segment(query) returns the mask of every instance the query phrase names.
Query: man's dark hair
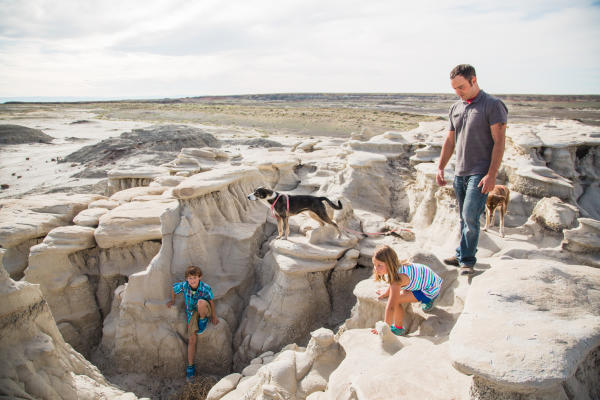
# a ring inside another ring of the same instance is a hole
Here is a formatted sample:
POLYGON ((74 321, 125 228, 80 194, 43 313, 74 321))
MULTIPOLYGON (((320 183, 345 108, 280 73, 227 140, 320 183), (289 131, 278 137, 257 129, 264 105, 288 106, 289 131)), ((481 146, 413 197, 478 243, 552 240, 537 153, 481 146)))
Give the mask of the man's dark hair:
POLYGON ((455 77, 460 75, 470 82, 471 82, 472 78, 476 76, 476 73, 474 67, 468 64, 460 64, 453 68, 451 72, 450 73, 450 79, 454 79, 455 77))

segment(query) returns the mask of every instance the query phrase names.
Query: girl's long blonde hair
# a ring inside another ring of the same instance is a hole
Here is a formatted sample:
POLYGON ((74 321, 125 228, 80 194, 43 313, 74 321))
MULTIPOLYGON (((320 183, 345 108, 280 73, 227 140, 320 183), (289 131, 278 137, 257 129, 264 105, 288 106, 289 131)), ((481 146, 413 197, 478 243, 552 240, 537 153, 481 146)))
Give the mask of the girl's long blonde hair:
POLYGON ((383 276, 377 275, 375 267, 373 270, 374 279, 377 281, 382 280, 386 280, 389 284, 400 282, 400 277, 398 271, 399 266, 408 264, 408 260, 399 261, 397 254, 390 246, 386 245, 379 245, 375 250, 373 256, 376 260, 383 262, 386 266, 387 274, 387 280, 383 276))

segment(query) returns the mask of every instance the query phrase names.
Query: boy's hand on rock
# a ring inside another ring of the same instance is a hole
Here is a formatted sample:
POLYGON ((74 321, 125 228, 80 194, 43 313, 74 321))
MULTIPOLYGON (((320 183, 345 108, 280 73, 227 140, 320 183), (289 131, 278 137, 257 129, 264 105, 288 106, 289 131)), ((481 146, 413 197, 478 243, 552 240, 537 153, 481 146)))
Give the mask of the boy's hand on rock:
POLYGON ((213 314, 211 318, 212 324, 217 325, 219 323, 219 319, 214 315, 213 314))
POLYGON ((169 308, 173 306, 175 302, 173 300, 169 300, 171 301, 168 301, 166 305, 167 305, 168 309, 169 308))

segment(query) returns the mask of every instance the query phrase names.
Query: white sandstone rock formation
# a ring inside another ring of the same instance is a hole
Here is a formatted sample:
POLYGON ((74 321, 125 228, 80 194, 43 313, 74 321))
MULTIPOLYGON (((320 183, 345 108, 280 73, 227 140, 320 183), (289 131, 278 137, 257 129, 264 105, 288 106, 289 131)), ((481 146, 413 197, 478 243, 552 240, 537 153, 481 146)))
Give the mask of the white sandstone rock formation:
POLYGON ((100 218, 98 228, 94 231, 95 240, 100 248, 124 247, 150 240, 160 240, 162 237, 160 217, 166 210, 177 205, 177 201, 173 199, 159 199, 147 201, 134 201, 123 204, 106 213, 100 218))
POLYGON ((73 219, 73 223, 80 226, 97 227, 99 223, 99 218, 108 212, 109 210, 105 208, 94 207, 83 210, 73 219))
MULTIPOLYGON (((600 294, 597 289, 600 282, 600 270, 588 267, 558 263, 521 260, 495 261, 492 268, 476 279, 469 291, 464 310, 450 334, 450 351, 454 365, 460 372, 478 377, 478 391, 486 391, 480 387, 488 386, 497 391, 541 396, 552 394, 553 398, 591 398, 586 394, 587 388, 594 388, 596 394, 600 388, 597 377, 587 381, 576 375, 577 368, 600 349, 600 294)), ((596 374, 600 371, 596 365, 596 374)))
POLYGON ((144 166, 142 167, 111 169, 108 173, 108 185, 107 189, 109 196, 117 192, 136 187, 148 186, 155 178, 168 173, 168 168, 144 166))
POLYGON ((173 161, 164 164, 160 167, 166 168, 169 172, 170 175, 189 176, 212 169, 216 162, 229 160, 229 155, 225 152, 221 150, 209 147, 204 147, 202 148, 183 148, 173 161))
MULTIPOLYGON (((348 250, 356 244, 356 239, 352 238, 341 239, 334 244, 311 244, 304 238, 295 236, 289 240, 275 240, 270 242, 270 250, 264 257, 262 267, 264 285, 260 292, 251 298, 234 341, 234 345, 237 349, 235 363, 243 364, 265 351, 277 349, 288 343, 301 341, 313 329, 326 325, 332 312, 332 304, 328 290, 328 279, 331 271, 335 269, 338 262, 348 250)), ((355 265, 359 253, 353 252, 355 265)), ((330 235, 335 232, 332 228, 330 235)))
POLYGON ((329 376, 342 360, 344 355, 335 339, 332 331, 322 328, 311 333, 311 339, 306 348, 300 348, 295 345, 288 346, 277 354, 266 353, 253 360, 246 373, 230 375, 213 387, 207 396, 207 400, 266 399, 307 399, 310 394, 322 391, 327 388, 329 376))
POLYGON ((126 393, 107 382, 98 369, 66 343, 58 329, 52 314, 38 286, 25 282, 14 282, 4 269, 0 267, 0 345, 0 396, 4 398, 75 399, 91 399, 107 398, 123 400, 133 400, 138 398, 132 393, 126 393))
POLYGON ((217 326, 210 324, 206 332, 199 337, 197 363, 198 370, 221 374, 231 371, 232 355, 232 332, 237 328, 244 301, 253 285, 255 255, 262 241, 266 210, 260 203, 247 201, 246 195, 264 182, 258 170, 250 168, 233 168, 228 170, 210 171, 194 175, 173 189, 173 195, 178 201, 168 203, 160 215, 161 250, 144 271, 130 276, 128 284, 122 289, 105 322, 101 348, 117 370, 132 370, 158 373, 162 376, 181 376, 187 353, 185 316, 180 295, 176 307, 166 308, 173 282, 184 280, 184 269, 190 265, 199 265, 204 272, 203 280, 211 285, 220 322, 217 326), (148 348, 159 349, 149 353, 148 348))
POLYGON ((57 227, 72 224, 73 218, 81 211, 87 208, 88 204, 96 200, 105 199, 105 196, 76 194, 70 195, 58 194, 29 197, 22 199, 12 199, 0 200, 0 246, 7 250, 3 260, 3 265, 13 279, 21 279, 24 271, 28 264, 29 249, 40 242, 48 232, 57 227))
MULTIPOLYGON (((186 361, 187 333, 181 295, 175 308, 166 307, 173 281, 181 281, 187 265, 199 265, 214 293, 219 325, 211 325, 199 339, 196 363, 199 373, 231 374, 215 386, 209 398, 303 399, 372 398, 519 398, 552 397, 553 384, 539 387, 511 381, 511 376, 527 376, 536 373, 529 363, 503 363, 503 371, 479 365, 480 358, 464 360, 454 353, 454 338, 480 323, 473 315, 493 314, 482 307, 511 307, 488 293, 518 275, 522 278, 513 302, 522 305, 524 322, 501 337, 504 327, 489 323, 498 331, 493 344, 499 349, 486 360, 504 354, 503 343, 526 347, 531 357, 551 364, 559 359, 543 354, 544 349, 559 349, 561 342, 534 347, 521 333, 535 327, 554 326, 553 318, 571 323, 568 311, 553 312, 584 293, 590 295, 574 306, 577 331, 562 348, 568 365, 560 372, 561 392, 594 399, 598 354, 595 329, 597 316, 588 307, 597 303, 593 289, 571 290, 569 285, 588 285, 600 265, 598 180, 599 140, 595 129, 572 123, 509 126, 507 148, 498 181, 512 189, 504 239, 493 229, 481 235, 475 276, 465 277, 438 261, 453 252, 457 242, 458 213, 451 184, 441 189, 435 182, 435 161, 447 129, 445 121, 434 121, 410 131, 358 136, 351 140, 311 140, 266 149, 252 141, 238 155, 211 148, 183 148, 175 160, 145 174, 142 170, 124 165, 111 172, 118 190, 109 200, 101 196, 61 198, 62 204, 36 208, 37 200, 7 200, 0 203, 0 255, 15 277, 38 282, 65 339, 87 355, 100 340, 94 359, 113 373, 136 371, 158 377, 182 377, 186 361), (376 284, 369 278, 374 247, 383 243, 391 244, 401 256, 430 266, 445 279, 442 293, 432 313, 424 313, 417 304, 406 307, 407 338, 396 338, 382 322, 386 302, 375 297, 376 284), (276 222, 265 205, 245 197, 259 185, 280 191, 327 196, 333 201, 341 200, 345 208, 331 213, 344 232, 340 239, 332 226, 321 227, 303 214, 291 218, 291 240, 273 240, 276 222), (550 280, 539 276, 544 267, 558 271, 550 280), (566 293, 554 287, 560 282, 567 290, 566 299, 546 292, 566 293), (319 327, 337 328, 346 320, 337 336, 319 327), (520 270, 505 276, 503 268, 516 265, 520 270), (475 370, 473 379, 461 372, 475 370)), ((452 181, 452 159, 445 178, 452 181)))

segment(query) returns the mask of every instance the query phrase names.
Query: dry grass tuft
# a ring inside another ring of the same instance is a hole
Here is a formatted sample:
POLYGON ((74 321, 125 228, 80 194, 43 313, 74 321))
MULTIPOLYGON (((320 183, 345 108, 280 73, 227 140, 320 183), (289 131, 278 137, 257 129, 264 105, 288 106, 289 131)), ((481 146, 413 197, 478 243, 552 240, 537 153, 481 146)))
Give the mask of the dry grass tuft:
POLYGON ((192 381, 187 383, 180 391, 174 394, 170 398, 170 400, 205 400, 207 395, 210 390, 218 381, 215 377, 211 376, 196 376, 192 381))

